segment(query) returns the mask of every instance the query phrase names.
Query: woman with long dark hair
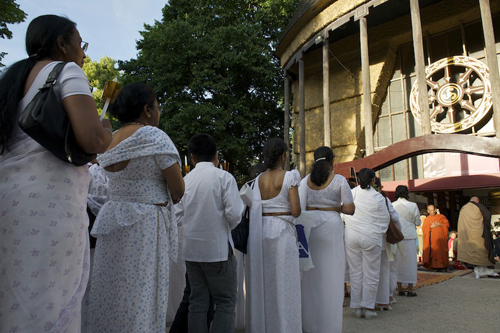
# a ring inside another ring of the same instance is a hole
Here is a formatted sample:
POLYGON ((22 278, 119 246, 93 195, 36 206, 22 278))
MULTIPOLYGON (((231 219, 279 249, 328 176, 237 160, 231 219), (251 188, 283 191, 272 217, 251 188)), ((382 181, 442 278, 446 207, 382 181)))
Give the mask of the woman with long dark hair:
POLYGON ((343 216, 346 224, 345 233, 346 253, 349 267, 351 286, 351 298, 350 307, 355 309, 355 315, 359 318, 363 317, 372 318, 378 316, 374 311, 379 279, 383 238, 387 230, 390 219, 389 213, 385 203, 385 198, 373 188, 375 181, 375 174, 373 170, 365 168, 360 170, 358 175, 360 185, 354 188, 352 192, 356 209, 353 216, 343 216))
POLYGON ((22 131, 18 125, 19 116, 45 83, 49 74, 58 63, 67 62, 56 82, 54 88, 68 117, 78 144, 88 154, 104 152, 111 140, 111 128, 108 121, 105 128, 99 119, 95 103, 90 92, 89 83, 82 68, 88 44, 82 41, 75 23, 66 18, 53 15, 45 15, 35 18, 29 25, 26 36, 26 49, 29 57, 10 66, 0 77, 0 185, 0 229, 4 230, 0 235, 0 243, 3 250, 0 260, 0 331, 37 332, 79 332, 81 324, 80 313, 82 299, 87 285, 89 271, 89 252, 87 204, 87 195, 90 178, 88 166, 77 166, 60 160, 22 131))
POLYGON ((353 215, 354 211, 354 205, 350 187, 344 177, 335 173, 333 169, 334 155, 330 147, 320 147, 314 151, 314 162, 311 173, 302 180, 299 190, 302 210, 313 211, 314 219, 308 242, 310 255, 313 262, 314 268, 304 272, 301 280, 302 294, 302 316, 304 332, 341 332, 343 308, 345 251, 344 246, 344 226, 339 214, 353 215))
POLYGON ((295 220, 301 213, 298 191, 300 176, 297 170, 289 171, 284 171, 288 154, 288 148, 283 140, 275 138, 267 141, 263 148, 264 162, 267 170, 259 175, 254 183, 252 204, 250 215, 250 231, 248 243, 248 263, 246 267, 246 280, 247 306, 246 331, 252 333, 272 332, 285 333, 302 332, 300 302, 301 293, 300 288, 299 259, 295 225, 295 220))

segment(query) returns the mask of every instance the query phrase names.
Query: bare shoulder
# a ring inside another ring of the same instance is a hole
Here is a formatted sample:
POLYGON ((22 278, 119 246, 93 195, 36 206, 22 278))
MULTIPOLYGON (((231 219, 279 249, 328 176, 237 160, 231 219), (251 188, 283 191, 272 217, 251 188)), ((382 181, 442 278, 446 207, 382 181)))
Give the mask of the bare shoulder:
POLYGON ((274 197, 279 194, 283 185, 283 181, 285 176, 286 171, 279 169, 275 169, 273 170, 268 170, 262 173, 259 177, 259 186, 262 198, 262 199, 266 200, 274 197))

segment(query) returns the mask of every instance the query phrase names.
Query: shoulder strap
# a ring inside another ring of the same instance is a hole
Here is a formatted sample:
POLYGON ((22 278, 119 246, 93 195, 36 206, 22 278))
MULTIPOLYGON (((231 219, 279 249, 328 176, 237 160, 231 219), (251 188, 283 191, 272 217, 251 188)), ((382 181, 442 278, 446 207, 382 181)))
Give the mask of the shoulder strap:
POLYGON ((251 180, 246 183, 253 189, 255 184, 255 182, 257 178, 255 178, 251 180))
POLYGON ((67 63, 68 62, 61 62, 63 63, 58 63, 50 73, 45 83, 41 89, 48 88, 56 83, 56 81, 60 73, 64 67, 67 63))

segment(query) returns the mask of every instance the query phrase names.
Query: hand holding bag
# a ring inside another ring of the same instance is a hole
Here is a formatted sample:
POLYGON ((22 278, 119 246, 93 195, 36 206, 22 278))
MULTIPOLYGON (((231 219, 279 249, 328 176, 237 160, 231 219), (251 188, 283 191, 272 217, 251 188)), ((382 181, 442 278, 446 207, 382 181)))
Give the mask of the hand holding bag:
POLYGON ((310 252, 309 247, 309 237, 312 226, 315 220, 314 216, 314 212, 305 210, 301 212, 301 214, 297 220, 296 225, 298 241, 299 249, 299 268, 301 272, 307 271, 315 267, 314 266, 310 252))
POLYGON ((59 97, 54 90, 54 86, 59 75, 66 63, 63 62, 56 65, 49 75, 45 83, 32 100, 21 113, 18 123, 20 128, 27 134, 42 146, 63 161, 79 166, 85 165, 96 157, 96 154, 88 154, 78 145, 70 124, 68 116, 61 103, 59 97))
POLYGON ((387 209, 389 213, 390 220, 387 232, 386 233, 386 239, 387 243, 391 244, 395 244, 403 240, 404 236, 401 231, 397 224, 392 218, 390 215, 390 212, 388 206, 387 199, 384 197, 387 209))

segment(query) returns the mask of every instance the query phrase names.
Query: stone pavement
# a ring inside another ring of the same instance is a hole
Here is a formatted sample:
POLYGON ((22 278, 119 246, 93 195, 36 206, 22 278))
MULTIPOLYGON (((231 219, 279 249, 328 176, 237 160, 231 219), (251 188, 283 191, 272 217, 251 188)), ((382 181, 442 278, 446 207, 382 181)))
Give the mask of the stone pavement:
MULTIPOLYGON (((435 332, 476 332, 487 333, 500 332, 500 322, 498 318, 498 303, 500 299, 500 279, 488 278, 475 279, 474 272, 461 277, 457 275, 446 281, 436 284, 422 287, 416 290, 418 297, 395 296, 397 303, 392 305, 393 311, 377 311, 378 317, 373 319, 355 318, 353 310, 347 307, 344 308, 343 326, 343 333, 366 332, 374 333, 435 332)), ((500 271, 500 266, 496 264, 496 272, 500 271)))
MULTIPOLYGON (((420 287, 416 291, 418 297, 395 296, 397 303, 392 305, 393 311, 377 312, 378 316, 374 319, 356 318, 353 309, 344 306, 343 326, 343 333, 396 333, 460 332, 500 333, 500 324, 498 306, 500 299, 500 279, 488 278, 475 279, 474 272, 463 276, 455 276, 449 280, 432 285, 420 287)), ((495 265, 495 271, 500 272, 500 264, 495 265)), ((244 330, 236 330, 235 333, 244 333, 244 330)))

